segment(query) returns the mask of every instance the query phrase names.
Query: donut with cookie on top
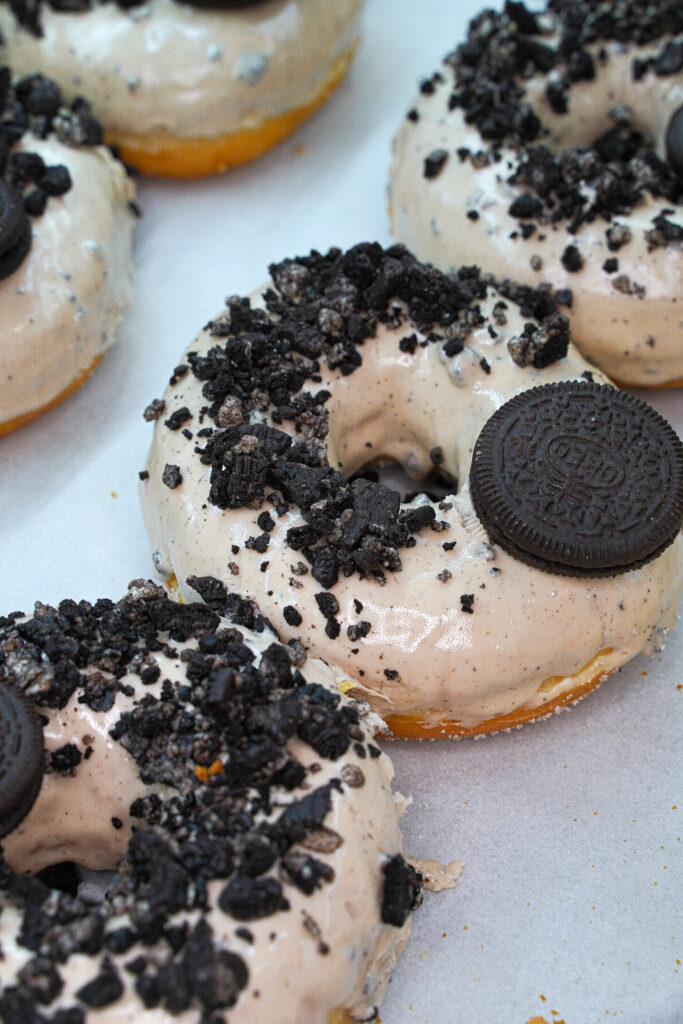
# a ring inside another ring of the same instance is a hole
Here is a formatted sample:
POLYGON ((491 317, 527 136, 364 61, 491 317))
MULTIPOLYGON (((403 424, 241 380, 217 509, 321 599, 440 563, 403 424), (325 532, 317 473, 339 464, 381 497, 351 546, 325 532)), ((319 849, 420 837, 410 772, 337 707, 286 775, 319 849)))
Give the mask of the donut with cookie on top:
POLYGON ((569 324, 545 290, 500 285, 470 267, 449 276, 419 262, 403 248, 365 244, 283 261, 271 267, 271 284, 248 299, 235 297, 188 347, 162 399, 152 402, 145 415, 156 422, 153 443, 140 488, 155 570, 186 597, 213 597, 203 578, 216 576, 224 588, 254 600, 285 638, 297 635, 312 653, 342 667, 398 736, 470 735, 515 726, 579 698, 642 650, 660 648, 674 621, 683 572, 683 545, 677 536, 683 508, 681 446, 671 428, 647 406, 615 390, 583 360, 569 342, 569 324), (470 468, 482 429, 512 400, 530 400, 539 386, 551 386, 551 404, 538 409, 541 439, 515 434, 516 464, 531 495, 550 478, 551 492, 539 499, 533 537, 525 537, 524 523, 499 515, 499 495, 475 490, 470 468), (396 462, 417 485, 418 495, 404 500, 400 490, 362 472, 378 459, 396 462), (429 493, 437 469, 446 481, 443 497, 429 493), (582 409, 574 431, 563 410, 582 409), (552 513, 542 533, 543 505, 552 513), (563 501, 552 500, 561 482, 563 501), (621 449, 627 433, 629 457, 621 449), (612 533, 624 544, 607 543, 612 533))

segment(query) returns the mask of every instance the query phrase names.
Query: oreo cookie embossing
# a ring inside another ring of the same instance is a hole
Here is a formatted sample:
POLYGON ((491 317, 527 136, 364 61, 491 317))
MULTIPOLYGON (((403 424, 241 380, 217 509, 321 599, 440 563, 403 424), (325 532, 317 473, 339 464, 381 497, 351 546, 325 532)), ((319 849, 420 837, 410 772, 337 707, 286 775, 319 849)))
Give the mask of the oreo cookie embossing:
POLYGON ((587 438, 568 434, 561 434, 550 438, 545 447, 545 458, 551 474, 570 487, 574 480, 580 480, 584 486, 592 490, 610 489, 621 484, 625 478, 626 470, 618 455, 598 443, 587 438))

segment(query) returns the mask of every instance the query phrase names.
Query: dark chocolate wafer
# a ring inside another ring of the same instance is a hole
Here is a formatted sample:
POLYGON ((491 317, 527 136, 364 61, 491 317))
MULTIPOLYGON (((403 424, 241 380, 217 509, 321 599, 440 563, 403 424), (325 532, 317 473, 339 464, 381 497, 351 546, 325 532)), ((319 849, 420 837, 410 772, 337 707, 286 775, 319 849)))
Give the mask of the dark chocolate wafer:
POLYGON ((670 119, 667 129, 665 140, 666 153, 667 158, 674 168, 679 178, 683 179, 683 105, 679 106, 670 119))
POLYGON ((43 773, 43 732, 38 716, 32 703, 22 692, 11 685, 3 682, 0 686, 0 838, 17 826, 30 810, 39 791, 43 773))
POLYGON ((0 280, 8 276, 16 270, 24 259, 30 249, 32 234, 30 220, 24 208, 22 197, 18 191, 0 179, 0 280))
POLYGON ((649 405, 632 395, 609 386, 583 381, 569 381, 526 390, 502 406, 486 423, 475 445, 469 483, 475 509, 491 540, 517 558, 544 571, 577 576, 608 576, 626 572, 652 560, 676 538, 683 518, 683 446, 671 426, 649 405))

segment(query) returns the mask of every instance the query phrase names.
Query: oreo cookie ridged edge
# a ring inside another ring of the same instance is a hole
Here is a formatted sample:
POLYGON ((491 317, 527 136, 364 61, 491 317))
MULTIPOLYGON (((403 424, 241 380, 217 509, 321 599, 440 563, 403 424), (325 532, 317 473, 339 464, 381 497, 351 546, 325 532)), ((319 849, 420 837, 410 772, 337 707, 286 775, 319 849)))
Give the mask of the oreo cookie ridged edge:
POLYGON ((43 730, 35 709, 30 699, 12 685, 0 681, 0 838, 14 829, 29 812, 39 792, 43 774, 43 730))
POLYGON ((474 449, 470 475, 470 488, 475 511, 492 541, 520 560, 543 571, 564 575, 592 577, 611 576, 635 569, 658 556, 677 537, 683 515, 683 446, 673 428, 645 402, 613 387, 584 381, 569 381, 541 386, 520 393, 495 412, 482 429, 474 449))
POLYGON ((32 230, 29 218, 24 208, 22 197, 18 191, 0 179, 0 280, 10 275, 20 266, 30 250, 32 238, 32 230))

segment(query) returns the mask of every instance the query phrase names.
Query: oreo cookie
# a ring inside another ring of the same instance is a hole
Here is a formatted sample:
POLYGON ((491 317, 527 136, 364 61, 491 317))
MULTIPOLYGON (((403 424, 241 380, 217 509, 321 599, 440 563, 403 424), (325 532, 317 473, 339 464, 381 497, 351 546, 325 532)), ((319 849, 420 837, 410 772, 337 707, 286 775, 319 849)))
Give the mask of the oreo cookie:
POLYGON ((486 423, 475 445, 470 475, 470 489, 475 510, 491 540, 520 560, 545 572, 584 577, 612 576, 634 569, 655 558, 676 539, 683 517, 683 447, 674 430, 653 408, 634 396, 606 385, 583 381, 569 381, 526 390, 502 406, 486 423))
POLYGON ((32 231, 29 218, 24 208, 22 197, 18 191, 0 179, 0 280, 8 276, 18 268, 28 253, 31 243, 32 231))
POLYGON ((683 105, 679 106, 670 119, 667 129, 665 139, 665 145, 667 158, 675 170, 678 177, 683 181, 683 105))
POLYGON ((39 792, 43 773, 43 733, 41 724, 32 703, 22 692, 11 685, 3 682, 0 686, 0 838, 14 829, 29 812, 39 792))

